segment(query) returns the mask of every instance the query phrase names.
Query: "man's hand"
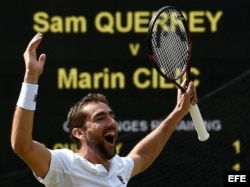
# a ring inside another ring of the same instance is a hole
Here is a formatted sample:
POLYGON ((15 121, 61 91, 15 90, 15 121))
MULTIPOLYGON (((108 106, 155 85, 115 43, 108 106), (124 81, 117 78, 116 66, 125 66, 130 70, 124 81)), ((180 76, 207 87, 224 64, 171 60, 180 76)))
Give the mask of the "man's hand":
POLYGON ((182 84, 183 87, 186 86, 185 90, 187 91, 184 93, 179 89, 178 88, 177 102, 176 109, 179 110, 183 111, 184 114, 187 114, 189 112, 190 104, 194 105, 196 104, 198 99, 197 100, 197 95, 195 87, 193 83, 194 82, 190 82, 184 81, 182 84))
POLYGON ((43 34, 39 33, 37 33, 29 43, 23 55, 25 63, 26 70, 25 73, 24 82, 25 82, 33 84, 37 84, 39 77, 42 74, 44 66, 46 60, 46 56, 45 54, 41 54, 38 59, 37 56, 36 51, 43 38, 43 34))

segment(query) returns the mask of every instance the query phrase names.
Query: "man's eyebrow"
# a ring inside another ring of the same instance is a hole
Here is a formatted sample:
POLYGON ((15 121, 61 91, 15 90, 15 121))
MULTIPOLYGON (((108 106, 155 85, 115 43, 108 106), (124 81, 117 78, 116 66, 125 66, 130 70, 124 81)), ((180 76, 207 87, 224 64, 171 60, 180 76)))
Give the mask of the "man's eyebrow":
POLYGON ((115 116, 114 112, 111 110, 108 112, 106 112, 102 111, 97 113, 93 115, 93 118, 95 118, 103 115, 108 114, 112 116, 115 116))
POLYGON ((110 115, 114 117, 115 115, 114 111, 111 110, 109 113, 109 115, 110 115))

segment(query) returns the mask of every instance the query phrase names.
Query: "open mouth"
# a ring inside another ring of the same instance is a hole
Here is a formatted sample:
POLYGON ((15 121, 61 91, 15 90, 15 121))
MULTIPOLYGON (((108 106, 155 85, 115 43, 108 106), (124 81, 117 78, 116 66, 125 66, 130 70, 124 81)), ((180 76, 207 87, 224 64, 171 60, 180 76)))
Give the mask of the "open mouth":
POLYGON ((115 133, 114 132, 110 132, 106 134, 105 135, 104 137, 106 141, 112 144, 114 143, 115 137, 115 133))

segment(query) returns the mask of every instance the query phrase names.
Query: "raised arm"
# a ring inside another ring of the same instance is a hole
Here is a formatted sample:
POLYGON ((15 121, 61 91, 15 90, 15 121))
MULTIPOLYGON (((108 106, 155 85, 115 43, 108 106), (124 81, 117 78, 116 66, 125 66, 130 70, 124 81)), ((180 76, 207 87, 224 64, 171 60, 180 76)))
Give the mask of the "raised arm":
POLYGON ((48 171, 49 167, 50 159, 50 152, 41 144, 33 140, 32 136, 33 122, 36 100, 36 96, 38 89, 38 84, 39 76, 42 74, 46 58, 46 54, 41 54, 37 59, 36 51, 43 37, 42 33, 37 33, 29 43, 23 55, 25 63, 25 73, 21 91, 14 114, 13 118, 11 136, 11 144, 14 151, 18 156, 22 158, 33 171, 39 176, 44 177, 48 171))
MULTIPOLYGON (((178 89, 177 102, 176 106, 174 109, 161 123, 159 126, 150 133, 136 145, 128 155, 130 157, 134 160, 135 165, 132 174, 132 176, 136 175, 141 172, 147 169, 151 165, 161 152, 180 121, 189 111, 190 103, 194 105, 197 101, 196 91, 192 81, 190 82, 185 93, 181 93, 178 89)), ((186 83, 184 81, 183 85, 186 83)))

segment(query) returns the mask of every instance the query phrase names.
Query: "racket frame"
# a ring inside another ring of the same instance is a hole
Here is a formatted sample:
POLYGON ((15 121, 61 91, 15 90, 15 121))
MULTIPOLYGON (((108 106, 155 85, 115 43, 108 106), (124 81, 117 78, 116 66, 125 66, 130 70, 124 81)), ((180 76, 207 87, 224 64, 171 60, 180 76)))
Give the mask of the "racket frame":
POLYGON ((186 89, 184 88, 179 84, 175 81, 182 77, 185 72, 186 74, 187 84, 190 79, 191 79, 190 68, 191 59, 192 53, 192 45, 191 38, 187 24, 185 18, 180 10, 175 7, 171 6, 165 6, 161 8, 153 15, 153 16, 149 24, 147 36, 147 41, 149 53, 149 57, 153 65, 161 76, 172 82, 184 93, 186 89), (152 34, 154 27, 155 23, 162 12, 163 12, 167 9, 171 9, 179 12, 179 14, 181 17, 182 22, 186 31, 187 37, 187 41, 189 49, 188 52, 188 59, 186 65, 182 70, 179 75, 174 78, 167 77, 161 70, 158 66, 156 62, 156 59, 153 52, 152 47, 151 41, 152 39, 152 34))

